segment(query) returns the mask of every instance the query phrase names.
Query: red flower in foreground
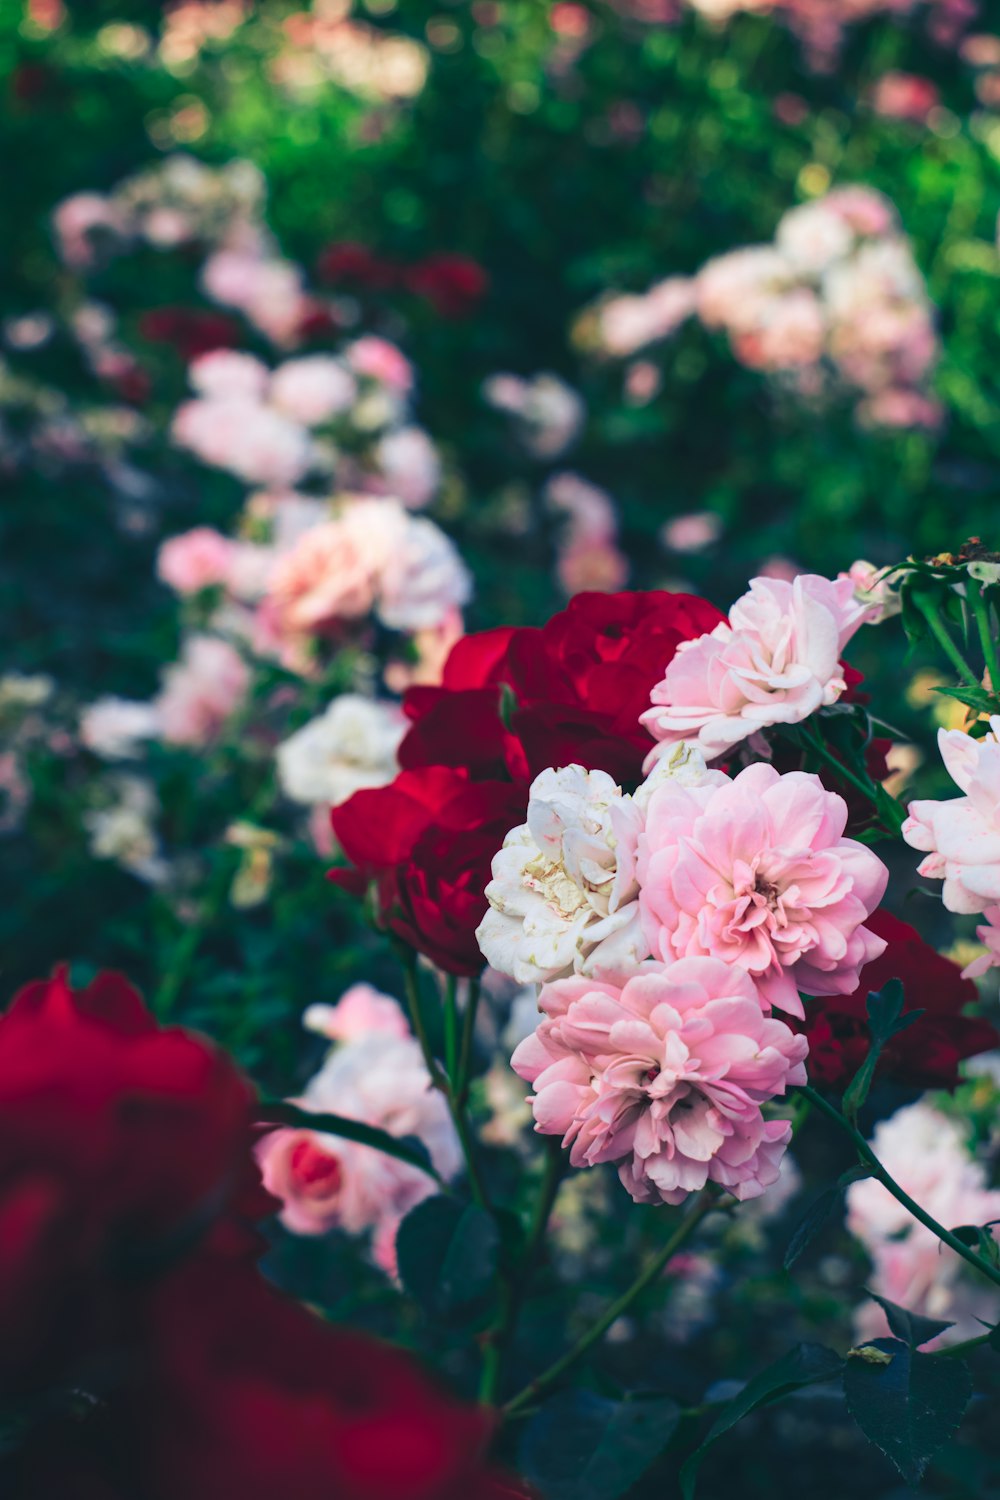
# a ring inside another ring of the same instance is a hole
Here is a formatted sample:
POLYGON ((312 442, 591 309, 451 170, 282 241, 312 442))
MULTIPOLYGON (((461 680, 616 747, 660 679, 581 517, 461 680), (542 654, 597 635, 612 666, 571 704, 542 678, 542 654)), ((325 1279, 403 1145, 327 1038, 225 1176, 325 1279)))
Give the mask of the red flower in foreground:
POLYGON ((213 1238, 220 1244, 237 1229, 233 1214, 261 1218, 271 1206, 251 1157, 253 1091, 228 1058, 205 1041, 176 1029, 160 1029, 136 992, 120 974, 103 974, 84 990, 73 994, 64 968, 50 980, 33 982, 20 992, 0 1021, 0 1362, 0 1390, 32 1378, 45 1379, 77 1356, 96 1324, 113 1318, 117 1284, 124 1271, 137 1273, 184 1243, 213 1238))
POLYGON ((958 1062, 998 1045, 997 1033, 987 1021, 963 1015, 964 1008, 978 997, 974 982, 962 978, 959 967, 929 946, 912 927, 882 909, 873 914, 866 925, 889 944, 882 955, 862 969, 858 988, 849 996, 829 996, 807 1002, 805 1023, 792 1023, 809 1038, 808 1070, 811 1083, 836 1089, 844 1088, 861 1064, 869 1048, 866 1005, 868 994, 882 988, 891 978, 901 979, 905 991, 904 1011, 923 1009, 924 1015, 888 1043, 878 1064, 879 1075, 918 1088, 951 1088, 959 1081, 958 1062))
POLYGON ((205 1500, 274 1500, 514 1500, 515 1492, 482 1465, 490 1417, 441 1393, 407 1355, 362 1336, 329 1326, 264 1283, 245 1251, 251 1242, 225 1211, 268 1212, 251 1152, 252 1090, 224 1056, 194 1036, 159 1028, 121 976, 105 975, 75 995, 61 974, 23 990, 0 1022, 0 1379, 5 1409, 26 1419, 16 1445, 7 1438, 0 1454, 0 1492, 14 1500, 205 1500), (62 1359, 50 1357, 58 1337, 62 1359))
POLYGON ((484 965, 474 933, 486 909, 485 887, 490 877, 490 865, 507 832, 522 819, 526 803, 524 788, 498 780, 472 781, 462 772, 443 765, 402 772, 389 787, 360 791, 332 811, 331 820, 336 838, 356 869, 330 871, 330 878, 347 889, 362 890, 374 882, 381 917, 390 930, 451 974, 476 975, 484 965))

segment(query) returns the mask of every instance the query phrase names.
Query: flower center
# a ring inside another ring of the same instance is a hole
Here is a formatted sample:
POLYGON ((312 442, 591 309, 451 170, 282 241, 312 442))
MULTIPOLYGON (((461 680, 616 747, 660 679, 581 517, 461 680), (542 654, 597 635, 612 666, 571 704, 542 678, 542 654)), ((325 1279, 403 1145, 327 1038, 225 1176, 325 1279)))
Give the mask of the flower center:
POLYGON ((304 1197, 312 1199, 326 1199, 337 1193, 341 1185, 342 1170, 338 1159, 322 1150, 312 1141, 307 1139, 297 1142, 291 1152, 289 1162, 291 1176, 296 1188, 304 1197))
POLYGON ((569 877, 562 864, 548 859, 540 853, 524 867, 524 881, 528 888, 539 894, 554 911, 565 920, 570 920, 580 911, 590 905, 587 893, 569 877))

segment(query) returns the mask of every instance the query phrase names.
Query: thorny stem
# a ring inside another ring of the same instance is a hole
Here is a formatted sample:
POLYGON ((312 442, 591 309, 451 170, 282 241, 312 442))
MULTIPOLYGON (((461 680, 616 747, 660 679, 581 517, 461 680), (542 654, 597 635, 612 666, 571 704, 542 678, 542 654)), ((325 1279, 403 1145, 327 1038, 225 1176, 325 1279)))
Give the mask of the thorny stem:
POLYGON ((803 1095, 852 1139, 862 1161, 871 1168, 872 1174, 909 1213, 933 1233, 942 1242, 995 1284, 1000 1286, 1000 1269, 991 1265, 954 1234, 940 1224, 907 1194, 891 1176, 879 1161, 862 1134, 846 1118, 841 1112, 810 1085, 799 1085, 799 1092, 803 1095))
POLYGON ((511 1399, 502 1409, 504 1417, 513 1416, 549 1389, 596 1343, 601 1339, 614 1322, 626 1312, 641 1293, 658 1278, 669 1261, 688 1240, 705 1217, 717 1206, 718 1190, 711 1183, 702 1192, 666 1243, 651 1259, 633 1282, 606 1310, 569 1350, 511 1399))

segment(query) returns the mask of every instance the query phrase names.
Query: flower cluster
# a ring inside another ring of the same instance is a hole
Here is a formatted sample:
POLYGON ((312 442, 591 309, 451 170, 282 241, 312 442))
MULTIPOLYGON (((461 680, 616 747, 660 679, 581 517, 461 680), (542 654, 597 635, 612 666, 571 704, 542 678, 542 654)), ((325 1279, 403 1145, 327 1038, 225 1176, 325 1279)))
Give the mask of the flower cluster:
POLYGON ((381 919, 392 931, 451 973, 477 974, 483 964, 475 932, 486 911, 490 861, 511 827, 524 817, 531 780, 545 767, 575 762, 630 783, 638 780, 649 739, 637 720, 664 665, 681 643, 716 623, 719 612, 700 599, 657 592, 619 595, 581 594, 542 628, 499 629, 465 637, 450 651, 439 686, 412 686, 402 705, 411 724, 398 749, 401 774, 385 788, 360 791, 332 812, 334 835, 355 868, 331 872, 337 882, 357 891, 373 886, 381 919))
POLYGON ((623 357, 670 336, 692 314, 708 329, 725 333, 734 356, 747 367, 764 372, 802 398, 819 398, 832 383, 853 394, 860 422, 883 427, 934 427, 940 418, 928 384, 939 352, 932 307, 908 242, 887 199, 867 187, 848 185, 788 211, 779 222, 773 243, 742 248, 709 260, 692 280, 672 277, 639 296, 607 297, 579 321, 578 340, 611 357, 623 357))
MULTIPOLYGON (((335 1006, 314 1005, 304 1015, 304 1025, 338 1043, 296 1102, 305 1111, 336 1114, 377 1127, 396 1137, 414 1137, 424 1144, 437 1171, 446 1182, 458 1173, 462 1155, 443 1096, 433 1089, 420 1050, 396 1001, 361 983, 345 993, 335 1006)), ((294 1233, 319 1236, 337 1227, 354 1234, 372 1230, 374 1259, 389 1273, 395 1273, 395 1232, 406 1213, 434 1190, 429 1175, 373 1148, 306 1129, 281 1129, 265 1135, 257 1150, 266 1188, 283 1202, 282 1220, 294 1233)))
POLYGON ((305 1500, 334 1492, 346 1500, 509 1500, 515 1491, 484 1469, 480 1455, 488 1431, 481 1415, 440 1394, 405 1356, 364 1336, 328 1326, 265 1284, 252 1263, 260 1247, 253 1225, 274 1207, 253 1162, 253 1092, 229 1061, 206 1042, 176 1029, 161 1030, 122 976, 106 974, 75 994, 61 972, 22 991, 0 1022, 0 1241, 2 1252, 0 1390, 7 1410, 32 1414, 1 1461, 11 1500, 58 1493, 201 1500, 230 1492, 261 1500, 288 1486, 305 1500))

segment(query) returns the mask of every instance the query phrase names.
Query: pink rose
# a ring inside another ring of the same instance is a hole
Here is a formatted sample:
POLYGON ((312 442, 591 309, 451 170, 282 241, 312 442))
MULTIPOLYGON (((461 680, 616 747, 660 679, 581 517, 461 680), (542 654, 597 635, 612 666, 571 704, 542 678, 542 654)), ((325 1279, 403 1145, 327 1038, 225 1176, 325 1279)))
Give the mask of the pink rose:
POLYGON ((278 367, 271 379, 270 400, 283 414, 309 427, 317 426, 329 421, 349 408, 358 394, 355 379, 339 360, 327 355, 311 355, 287 361, 278 367))
POLYGON ((157 575, 163 582, 180 594, 194 594, 206 588, 226 583, 232 564, 235 544, 220 532, 208 527, 199 527, 165 540, 160 547, 157 558, 157 575))
POLYGON ((201 355, 188 368, 189 383, 195 391, 204 396, 258 399, 262 400, 268 384, 269 374, 267 367, 252 355, 229 349, 216 349, 201 355))
POLYGON ((848 814, 844 800, 825 789, 817 776, 797 771, 782 775, 766 764, 754 764, 730 781, 690 786, 669 777, 652 793, 638 847, 639 909, 644 933, 652 955, 665 961, 703 954, 740 967, 752 977, 762 1001, 802 1018, 804 1014, 798 990, 813 995, 850 994, 858 987, 860 969, 884 951, 886 943, 862 925, 879 904, 888 880, 888 869, 868 847, 842 836, 848 814))
POLYGON ((346 349, 346 357, 352 369, 358 374, 365 376, 404 394, 412 389, 414 382, 413 367, 397 347, 388 341, 373 335, 366 335, 357 340, 346 349))
MULTIPOLYGON (((681 742, 696 743, 708 759, 717 758, 760 729, 772 724, 800 722, 820 707, 834 703, 846 689, 840 659, 843 648, 871 612, 857 600, 851 579, 829 580, 817 575, 801 574, 792 581, 757 577, 730 611, 729 618, 710 633, 680 645, 661 682, 651 692, 651 707, 640 718, 656 739, 668 746, 681 742)), ((650 762, 661 752, 653 750, 650 762)))
POLYGON ((303 1016, 302 1024, 308 1030, 326 1037, 332 1041, 346 1042, 369 1033, 378 1033, 398 1037, 409 1037, 410 1031, 409 1024, 398 1002, 394 998, 379 991, 367 983, 357 983, 344 992, 335 1005, 315 1004, 308 1007, 303 1016))
POLYGON ((160 731, 164 740, 170 743, 201 746, 215 738, 226 721, 244 700, 250 684, 250 670, 237 651, 226 641, 206 635, 193 635, 185 643, 180 660, 168 668, 164 675, 164 687, 155 702, 160 731))
POLYGON ((991 733, 979 741, 962 731, 939 731, 938 744, 943 764, 964 796, 944 801, 926 799, 911 802, 901 832, 907 844, 927 855, 917 868, 922 876, 943 881, 942 900, 948 910, 959 914, 982 913, 1000 899, 1000 715, 990 719, 991 733))
POLYGON ((576 976, 543 986, 538 1003, 546 1018, 514 1052, 512 1068, 535 1088, 533 1104, 537 1132, 561 1135, 575 1167, 615 1162, 623 1183, 635 1201, 677 1203, 712 1180, 742 1199, 754 1198, 778 1178, 780 1162, 791 1133, 789 1121, 763 1119, 760 1104, 783 1094, 789 1084, 804 1083, 807 1042, 778 1020, 764 1015, 752 982, 742 970, 710 958, 691 958, 629 979, 623 987, 576 976))
POLYGON ((283 629, 293 632, 313 631, 339 620, 360 619, 374 608, 379 574, 386 558, 378 534, 367 540, 361 529, 345 526, 342 516, 311 528, 275 566, 270 581, 270 595, 283 629))

